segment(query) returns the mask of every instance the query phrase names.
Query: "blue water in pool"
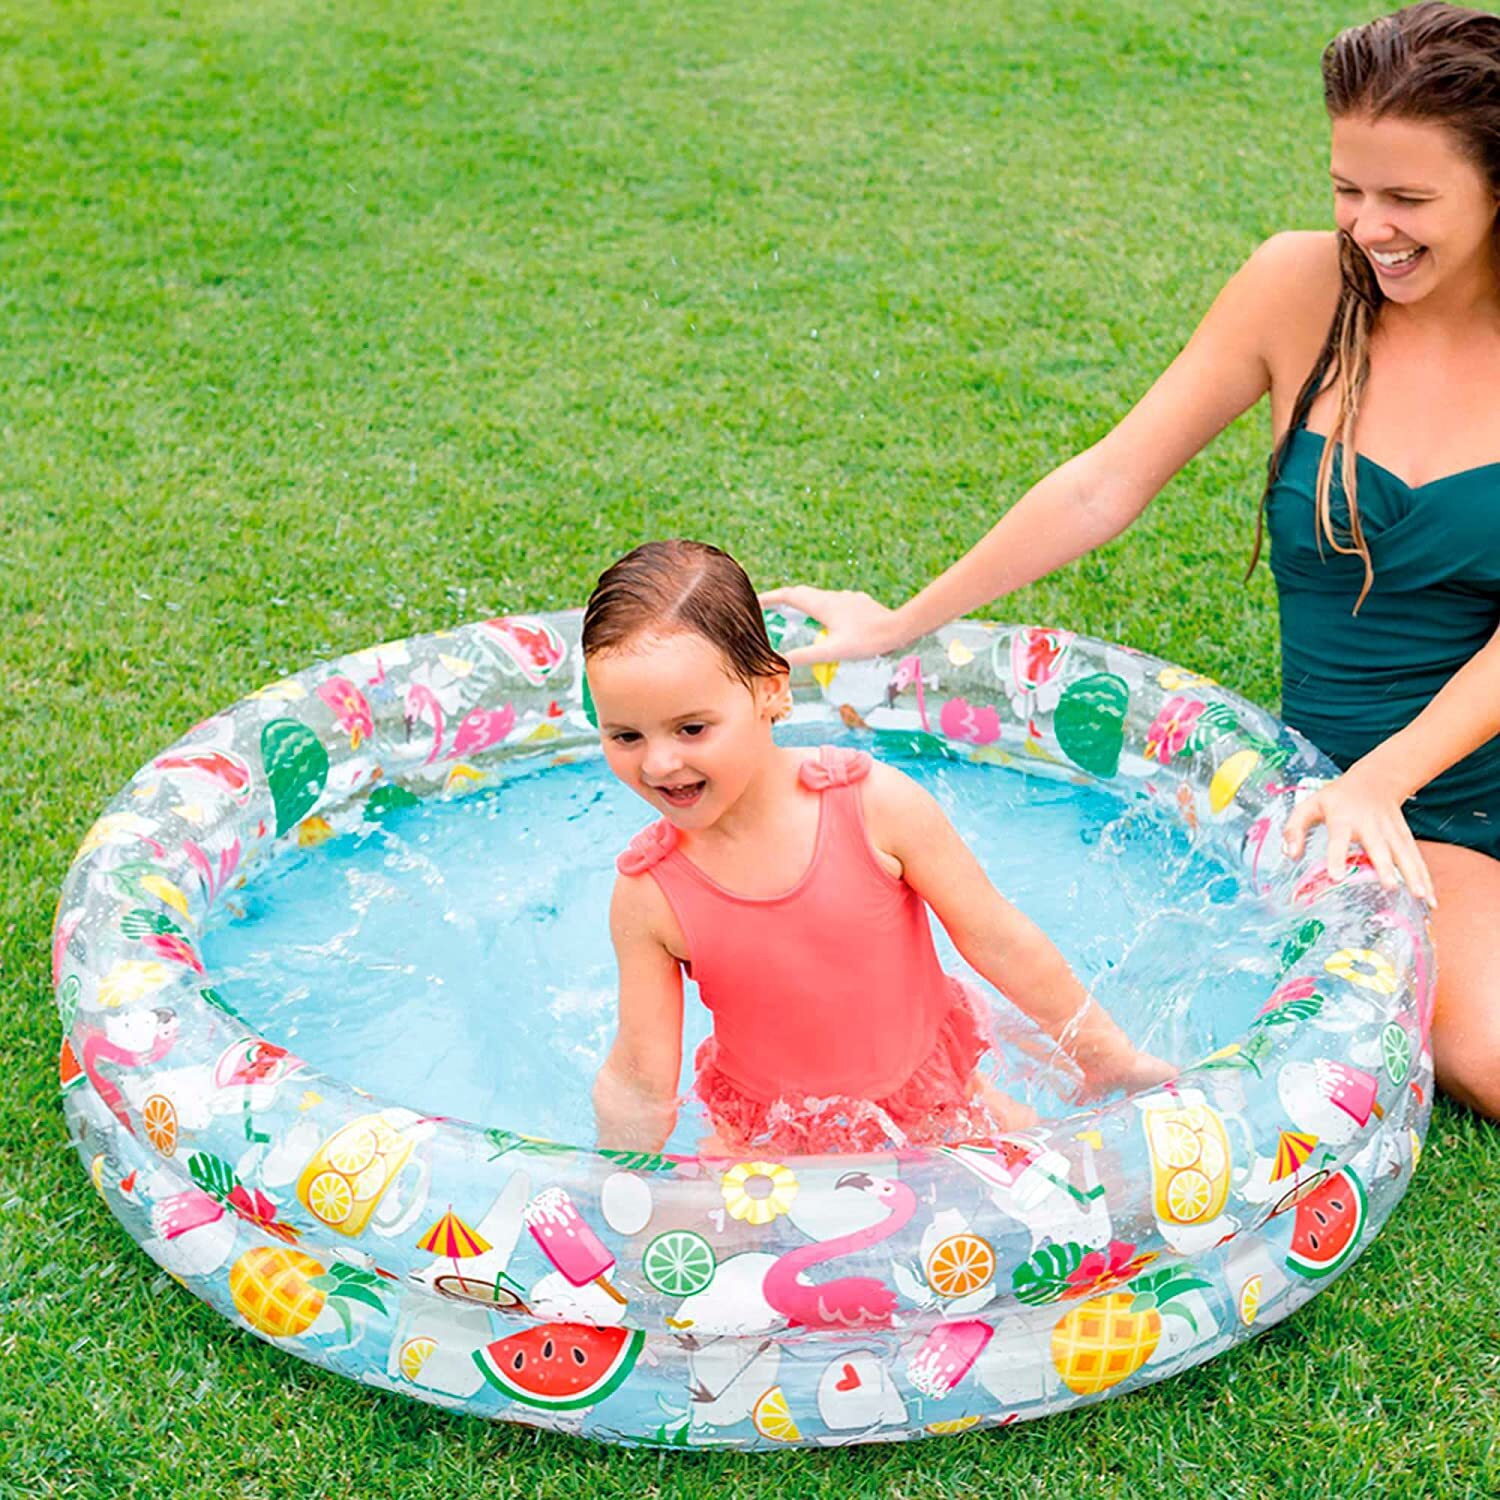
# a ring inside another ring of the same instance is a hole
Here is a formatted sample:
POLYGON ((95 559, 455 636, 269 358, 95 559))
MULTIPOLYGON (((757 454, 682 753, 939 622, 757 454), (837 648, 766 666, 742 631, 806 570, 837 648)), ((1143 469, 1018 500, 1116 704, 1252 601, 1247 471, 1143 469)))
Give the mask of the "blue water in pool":
MULTIPOLYGON (((260 869, 205 935, 205 956, 225 1001, 251 1026, 316 1066, 383 1098, 428 1112, 578 1143, 594 1138, 589 1087, 614 1035, 615 969, 606 920, 616 855, 652 813, 612 777, 599 757, 515 775, 488 792, 411 807, 260 869)), ((1048 932, 1081 977, 1140 1045, 1185 1065, 1241 1034, 1273 985, 1277 936, 1284 923, 1235 874, 1150 803, 968 763, 885 754, 936 796, 1002 892, 1048 932)), ((1067 1112, 1067 1080, 1025 1019, 992 991, 1004 1065, 1001 1086, 1049 1115, 1067 1112)), ((669 1149, 691 1152, 706 1131, 701 1114, 685 1108, 669 1149)), ((709 1026, 689 985, 683 1090, 692 1051, 709 1026)), ((968 974, 940 927, 935 929, 945 968, 968 974)))

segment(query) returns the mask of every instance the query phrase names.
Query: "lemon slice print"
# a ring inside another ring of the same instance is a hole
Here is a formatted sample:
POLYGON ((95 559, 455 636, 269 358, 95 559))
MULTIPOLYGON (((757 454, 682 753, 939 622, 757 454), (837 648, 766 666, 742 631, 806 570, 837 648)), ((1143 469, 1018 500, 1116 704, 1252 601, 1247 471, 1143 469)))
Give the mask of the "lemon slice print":
POLYGON ((1227 1149, 1217 1132, 1205 1132, 1200 1139, 1200 1154, 1196 1165, 1211 1179, 1216 1179, 1222 1176, 1228 1168, 1229 1163, 1227 1149))
POLYGON ((778 1385, 767 1390, 757 1399, 752 1412, 752 1419, 757 1432, 762 1436, 775 1441, 791 1442, 800 1441, 801 1433, 791 1416, 782 1388, 778 1385))
POLYGON ((1242 1323, 1248 1327, 1254 1324, 1260 1305, 1263 1288, 1263 1277, 1257 1274, 1249 1277, 1240 1289, 1237 1301, 1238 1314, 1242 1323))
POLYGON ((419 1336, 408 1340, 401 1348, 399 1356, 399 1367, 402 1374, 408 1380, 416 1382, 425 1363, 437 1346, 436 1340, 429 1336, 419 1336))
POLYGON ((1187 1168, 1176 1174, 1167 1186, 1166 1198, 1169 1211, 1176 1222, 1189 1225, 1202 1217, 1213 1197, 1213 1188, 1208 1176, 1194 1168, 1187 1168))
POLYGON ((928 1423, 925 1429, 928 1433, 934 1435, 954 1435, 971 1429, 983 1420, 978 1414, 972 1414, 964 1417, 928 1423))
POLYGON ((389 1177, 389 1172, 384 1158, 378 1158, 372 1160, 354 1179, 351 1185, 351 1192, 356 1201, 367 1202, 378 1197, 389 1177))
POLYGON ((374 1131, 365 1126, 339 1133, 335 1143, 330 1143, 326 1155, 329 1165, 337 1171, 349 1177, 354 1177, 367 1167, 375 1155, 377 1143, 374 1131))
POLYGON ((345 1221, 353 1210, 354 1196, 348 1181, 339 1173, 325 1170, 314 1177, 308 1188, 308 1206, 315 1215, 326 1224, 335 1226, 345 1221))
POLYGON ((1156 1153, 1165 1167, 1176 1169, 1189 1167, 1197 1163, 1202 1152, 1202 1146, 1198 1132, 1181 1118, 1170 1118, 1159 1123, 1156 1133, 1156 1153))
POLYGON ((691 1230, 671 1230, 657 1236, 647 1247, 642 1258, 642 1270, 648 1282, 653 1288, 667 1296, 684 1297, 703 1291, 712 1282, 716 1268, 716 1259, 712 1248, 704 1237, 691 1230))

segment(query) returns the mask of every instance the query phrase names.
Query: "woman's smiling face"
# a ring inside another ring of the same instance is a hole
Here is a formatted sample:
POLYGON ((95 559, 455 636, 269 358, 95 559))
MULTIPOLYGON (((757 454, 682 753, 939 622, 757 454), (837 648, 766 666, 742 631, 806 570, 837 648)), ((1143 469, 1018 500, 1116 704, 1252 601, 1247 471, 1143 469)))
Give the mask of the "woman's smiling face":
POLYGON ((1442 288, 1456 288, 1471 280, 1479 288, 1496 282, 1495 225, 1499 201, 1490 183, 1450 129, 1433 122, 1353 113, 1333 120, 1330 172, 1334 185, 1336 223, 1368 258, 1387 299, 1409 305, 1442 288))

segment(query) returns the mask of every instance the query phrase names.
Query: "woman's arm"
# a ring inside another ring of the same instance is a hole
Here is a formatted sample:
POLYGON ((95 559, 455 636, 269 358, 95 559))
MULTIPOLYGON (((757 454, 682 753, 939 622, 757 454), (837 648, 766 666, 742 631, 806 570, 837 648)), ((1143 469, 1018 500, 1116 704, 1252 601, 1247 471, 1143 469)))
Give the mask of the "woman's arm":
POLYGON ((1328 828, 1327 870, 1336 879, 1344 878, 1349 845, 1357 842, 1367 853, 1383 887, 1394 889, 1398 872, 1414 896, 1437 906, 1435 888, 1400 806, 1430 781, 1500 733, 1500 636, 1499 632, 1447 682, 1415 720, 1352 765, 1347 772, 1298 805, 1288 820, 1282 840, 1290 858, 1301 857, 1309 828, 1322 821, 1328 828))
POLYGON ((655 883, 642 877, 618 877, 610 910, 611 933, 619 968, 619 1018, 616 1040, 594 1083, 593 1098, 601 1148, 659 1152, 675 1126, 682 1047, 683 999, 680 965, 659 938, 655 906, 661 899, 655 883))
POLYGON ((1048 573, 1114 538, 1134 521, 1169 479, 1233 420, 1271 389, 1272 339, 1285 330, 1289 306, 1303 314, 1312 263, 1332 265, 1323 235, 1289 233, 1266 240, 1224 287, 1185 347, 1139 402, 1101 441, 1062 464, 1031 488, 967 554, 898 609, 890 611, 863 593, 795 587, 773 590, 762 597, 765 603, 783 603, 812 615, 827 627, 827 636, 790 656, 794 664, 884 654, 1048 573))
POLYGON ((867 782, 866 810, 871 839, 902 863, 902 876, 930 906, 966 961, 1055 1039, 1082 1070, 1087 1094, 1162 1080, 1175 1070, 1136 1049, 1106 1011, 1095 1001, 1042 930, 999 894, 970 850, 931 795, 897 771, 877 764, 867 782))

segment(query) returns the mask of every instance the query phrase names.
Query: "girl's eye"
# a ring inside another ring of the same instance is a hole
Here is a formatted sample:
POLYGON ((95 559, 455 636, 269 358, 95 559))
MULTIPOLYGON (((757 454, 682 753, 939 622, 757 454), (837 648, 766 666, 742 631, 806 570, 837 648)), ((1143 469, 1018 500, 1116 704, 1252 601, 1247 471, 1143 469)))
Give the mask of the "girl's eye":
POLYGON ((683 725, 680 732, 691 737, 695 737, 704 732, 707 726, 700 723, 692 723, 683 725))
POLYGON ((633 731, 620 731, 611 736, 616 744, 625 745, 633 744, 639 740, 640 735, 633 731))
POLYGON ((1334 191, 1336 196, 1345 198, 1358 196, 1358 190, 1350 187, 1335 187, 1334 191))

